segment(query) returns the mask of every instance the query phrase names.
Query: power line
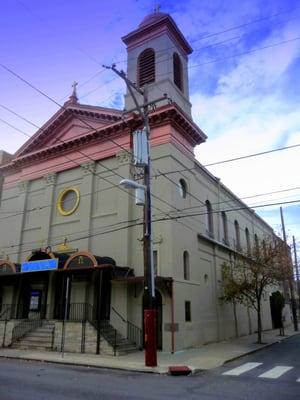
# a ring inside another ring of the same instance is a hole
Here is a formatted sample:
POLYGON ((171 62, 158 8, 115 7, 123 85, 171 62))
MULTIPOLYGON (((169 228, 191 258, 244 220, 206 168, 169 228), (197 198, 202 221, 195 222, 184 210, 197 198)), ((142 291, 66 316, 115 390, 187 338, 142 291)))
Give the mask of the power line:
MULTIPOLYGON (((249 33, 247 33, 226 39, 219 42, 214 43, 197 48, 193 50, 193 53, 210 48, 218 46, 231 41, 243 38, 249 36, 255 32, 260 30, 254 30, 249 33)), ((117 78, 113 78, 112 80, 107 82, 102 85, 96 87, 86 94, 80 97, 80 99, 84 98, 110 83, 117 78)), ((97 76, 105 70, 100 70, 94 74, 83 83, 79 85, 80 88, 97 76)), ((242 26, 237 26, 239 27, 230 28, 227 30, 212 34, 213 35, 208 35, 208 37, 215 36, 221 33, 226 32, 238 29, 242 26)), ((157 51, 156 56, 169 50, 175 48, 175 45, 170 47, 166 47, 165 49, 157 51)), ((275 25, 279 25, 283 23, 288 22, 299 17, 300 16, 295 16, 287 20, 281 21, 275 25)), ((116 61, 115 64, 123 63, 132 60, 130 57, 125 60, 120 61, 116 61)), ((156 62, 156 64, 163 63, 161 62, 165 62, 170 58, 166 58, 166 59, 156 62)), ((205 36, 204 37, 193 42, 197 42, 207 37, 205 36)), ((246 24, 247 25, 257 22, 258 21, 254 21, 246 24)), ((262 20, 271 18, 272 16, 261 19, 262 20)), ((102 65, 101 63, 97 61, 98 65, 102 65)), ((65 96, 61 99, 67 98, 69 96, 65 96)), ((273 16, 280 15, 280 13, 275 15, 273 16)))
MULTIPOLYGON (((243 28, 250 25, 277 17, 283 14, 293 13, 296 10, 300 8, 299 6, 297 6, 292 9, 286 10, 276 13, 254 20, 242 24, 227 28, 223 30, 212 33, 207 34, 202 36, 198 39, 192 40, 188 42, 193 43, 194 43, 202 41, 206 39, 226 33, 239 29, 243 28)), ((175 49, 176 47, 172 45, 172 46, 167 47, 157 52, 157 54, 163 53, 169 50, 175 49)), ((134 60, 136 58, 130 58, 121 60, 115 62, 115 64, 123 63, 130 60, 134 60)), ((150 43, 149 39, 146 43, 150 43)), ((295 17, 291 18, 294 19, 295 17)))
MULTIPOLYGON (((52 98, 22 77, 6 66, 0 62, 0 66, 13 75, 45 97, 51 101, 65 110, 68 109, 64 106, 61 106, 57 101, 52 98)), ((127 153, 131 155, 129 151, 111 138, 106 138, 110 141, 119 147, 127 153)), ((101 166, 107 170, 116 174, 122 179, 124 179, 124 177, 117 173, 112 170, 104 165, 99 160, 98 162, 101 166)), ((96 175, 118 188, 118 189, 128 193, 126 189, 121 188, 119 185, 114 184, 103 177, 100 177, 97 173, 96 175)), ((151 195, 155 198, 173 208, 178 211, 178 209, 169 203, 157 196, 151 195)), ((77 116, 78 119, 90 128, 96 132, 97 130, 89 124, 84 120, 77 116)), ((94 162, 92 158, 76 148, 76 151, 89 159, 94 162)), ((81 166, 73 160, 68 158, 66 155, 64 157, 78 166, 81 166)), ((65 141, 58 139, 59 142, 65 143, 65 141)), ((134 199, 136 197, 129 192, 129 193, 134 199)), ((163 211, 157 207, 152 207, 161 211, 163 211)))
MULTIPOLYGON (((120 228, 115 228, 111 230, 100 233, 94 233, 68 241, 69 242, 76 241, 104 234, 111 233, 125 229, 126 229, 144 224, 141 222, 137 222, 120 228)), ((157 218, 153 220, 153 223, 162 222, 173 220, 177 222, 178 219, 186 218, 204 215, 208 214, 206 211, 201 213, 195 213, 187 215, 178 215, 174 216, 157 218)), ((300 203, 300 199, 286 202, 262 204, 254 206, 253 208, 262 208, 266 207, 275 206, 296 203, 300 203)), ((29 242, 27 243, 16 244, 12 245, 3 247, 3 248, 7 249, 15 247, 23 246, 27 244, 35 243, 37 242, 29 242)), ((230 208, 225 210, 225 212, 232 212, 245 209, 249 209, 249 207, 240 207, 236 208, 230 208)), ((219 211, 211 211, 212 214, 219 213, 219 211)), ((56 244, 50 244, 50 246, 54 246, 60 244, 58 243, 56 244)), ((104 229, 111 226, 111 225, 104 227, 104 229)), ((192 230, 196 233, 200 231, 192 230)), ((19 254, 17 253, 12 253, 8 255, 15 254, 19 254)), ((130 221, 122 221, 125 222, 132 222, 130 221)))
MULTIPOLYGON (((16 116, 20 118, 33 126, 39 129, 42 129, 31 121, 25 118, 2 104, 0 104, 1 107, 8 111, 12 113, 16 116)), ((261 155, 270 152, 272 152, 286 149, 287 148, 293 147, 294 146, 290 146, 285 148, 275 149, 260 153, 256 153, 251 155, 239 157, 242 158, 251 157, 257 155, 261 155)), ((204 202, 191 193, 187 191, 188 194, 195 199, 201 203, 201 206, 196 206, 183 209, 180 210, 182 211, 189 209, 196 208, 206 205, 203 204, 204 202)), ((168 172, 164 173, 160 172, 159 170, 160 174, 156 174, 155 177, 162 175, 163 176, 176 186, 178 186, 178 183, 174 181, 167 176, 168 172)), ((231 200, 228 201, 220 202, 213 203, 213 205, 221 204, 230 202, 231 200)), ((260 195, 249 196, 243 199, 250 198, 251 198, 264 195, 265 194, 258 194, 260 195)), ((180 172, 185 171, 186 169, 185 170, 173 171, 169 173, 180 172)), ((23 134, 29 137, 31 137, 23 131, 19 131, 23 134)), ((276 191, 278 192, 273 192, 267 194, 272 194, 282 192, 280 191, 276 191)), ((171 205, 176 211, 180 211, 177 208, 171 205)), ((14 126, 10 125, 17 130, 20 130, 14 126)), ((291 190, 293 189, 291 189, 286 189, 282 191, 291 190)), ((221 161, 217 163, 222 163, 222 161, 221 161)), ((76 165, 80 165, 77 162, 76 165)), ((300 145, 295 145, 295 146, 299 146, 300 145)), ((166 204, 170 205, 169 203, 166 204)), ((113 174, 115 174, 114 171, 113 174)), ((109 183, 111 183, 110 180, 109 183)), ((64 163, 60 164, 61 165, 64 163)))
MULTIPOLYGON (((2 64, 1 65, 2 67, 23 81, 36 90, 41 94, 45 96, 50 100, 61 107, 56 101, 52 99, 47 95, 37 88, 35 87, 27 81, 25 80, 17 74, 13 72, 13 71, 2 64)), ((286 41, 271 45, 272 46, 265 46, 264 48, 260 48, 262 49, 270 47, 284 43, 287 43, 289 40, 287 41, 286 41)), ((86 156, 86 154, 82 153, 84 156, 86 156)), ((128 151, 126 148, 125 151, 129 152, 128 151)), ((86 121, 82 121, 85 123, 86 123, 86 121)), ((174 208, 176 208, 172 206, 173 205, 170 205, 174 208)), ((292 40, 296 40, 294 39, 290 39, 292 40)), ((258 50, 257 48, 255 51, 258 50)), ((159 200, 162 201, 162 199, 159 200)), ((119 145, 118 143, 117 145, 119 145)), ((122 149, 124 150, 124 148, 122 149)))
POLYGON ((8 126, 12 128, 20 133, 21 133, 26 136, 30 138, 31 137, 30 135, 26 133, 22 130, 16 127, 5 120, 1 118, 0 117, 0 121, 8 126))

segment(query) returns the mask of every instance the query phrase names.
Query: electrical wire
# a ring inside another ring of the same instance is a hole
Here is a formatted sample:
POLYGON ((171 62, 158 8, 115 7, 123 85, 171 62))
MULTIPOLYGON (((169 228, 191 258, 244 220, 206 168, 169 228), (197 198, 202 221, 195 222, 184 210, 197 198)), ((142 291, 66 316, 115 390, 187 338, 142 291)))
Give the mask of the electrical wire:
MULTIPOLYGON (((142 222, 138 222, 120 228, 116 228, 100 233, 95 233, 86 235, 67 242, 71 242, 89 238, 94 236, 98 236, 104 234, 113 233, 125 229, 126 229, 144 224, 142 222)), ((153 223, 169 221, 174 220, 191 217, 199 216, 209 214, 206 212, 201 213, 195 213, 187 215, 181 215, 169 217, 164 217, 153 219, 153 223)), ((281 205, 300 203, 300 199, 286 202, 276 203, 272 203, 257 205, 252 208, 262 208, 281 205)), ((225 210, 225 212, 232 212, 245 209, 249 210, 249 207, 240 207, 236 208, 230 208, 225 210)), ((16 244, 2 247, 5 249, 9 249, 10 248, 23 246, 28 243, 23 243, 19 244, 16 244)), ((212 210, 211 213, 212 214, 218 213, 219 211, 212 210)), ((50 246, 54 246, 60 244, 58 243, 56 244, 50 244, 50 246)), ((18 252, 13 254, 20 254, 18 252)), ((193 232, 197 233, 196 231, 193 232)), ((7 254, 10 255, 12 254, 7 254)))

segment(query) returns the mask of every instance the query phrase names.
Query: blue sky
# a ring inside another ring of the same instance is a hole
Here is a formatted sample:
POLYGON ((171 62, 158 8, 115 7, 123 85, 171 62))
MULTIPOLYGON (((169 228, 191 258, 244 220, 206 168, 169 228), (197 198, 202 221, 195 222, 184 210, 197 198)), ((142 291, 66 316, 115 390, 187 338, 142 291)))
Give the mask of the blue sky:
MULTIPOLYGON (((208 136, 208 141, 196 150, 197 159, 204 164, 279 147, 300 143, 300 3, 295 0, 246 0, 212 1, 186 0, 182 1, 160 1, 161 11, 170 13, 194 49, 189 62, 190 91, 194 120, 208 136)), ((157 2, 144 0, 105 1, 95 0, 44 1, 36 0, 3 0, 0 4, 0 28, 1 52, 0 61, 60 103, 67 100, 73 80, 79 81, 78 94, 82 103, 122 108, 124 84, 110 72, 102 69, 102 65, 117 62, 117 67, 126 69, 126 51, 120 37, 136 28, 143 18, 153 9, 157 2)), ((297 148, 259 157, 208 168, 237 194, 242 197, 300 187, 297 175, 300 148, 297 148)), ((58 109, 55 105, 0 67, 0 104, 12 109, 40 127, 58 109)), ((26 136, 0 121, 1 149, 14 153, 26 140, 26 136)), ((249 205, 300 199, 300 189, 246 199, 249 205)), ((290 234, 300 239, 300 203, 293 206, 283 206, 290 234)), ((0 118, 29 135, 33 134, 36 129, 0 107, 0 118)), ((259 212, 277 229, 280 223, 278 205, 259 212)))

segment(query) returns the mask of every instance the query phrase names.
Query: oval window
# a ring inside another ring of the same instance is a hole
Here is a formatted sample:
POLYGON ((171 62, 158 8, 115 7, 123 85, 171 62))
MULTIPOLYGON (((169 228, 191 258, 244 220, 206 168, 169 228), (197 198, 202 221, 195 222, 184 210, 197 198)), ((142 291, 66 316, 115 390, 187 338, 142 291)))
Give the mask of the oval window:
POLYGON ((59 195, 57 203, 57 207, 60 214, 66 216, 71 214, 75 212, 79 205, 80 198, 80 194, 78 190, 74 188, 68 188, 61 192, 59 195))

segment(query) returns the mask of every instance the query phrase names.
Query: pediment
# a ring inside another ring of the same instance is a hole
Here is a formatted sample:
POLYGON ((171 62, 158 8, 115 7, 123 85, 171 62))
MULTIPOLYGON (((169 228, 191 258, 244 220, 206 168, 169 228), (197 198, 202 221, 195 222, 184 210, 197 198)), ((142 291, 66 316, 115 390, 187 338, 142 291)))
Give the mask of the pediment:
POLYGON ((67 142, 84 136, 97 129, 100 129, 113 123, 121 119, 121 111, 117 110, 91 106, 86 106, 77 104, 76 106, 63 107, 32 136, 17 152, 14 156, 14 160, 15 160, 28 154, 46 149, 58 144, 67 142))

